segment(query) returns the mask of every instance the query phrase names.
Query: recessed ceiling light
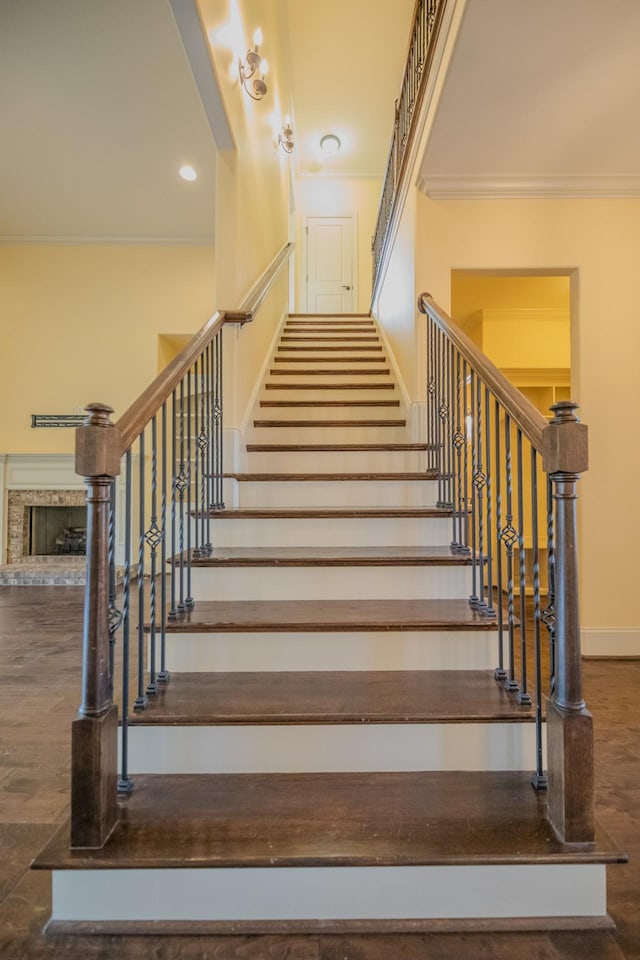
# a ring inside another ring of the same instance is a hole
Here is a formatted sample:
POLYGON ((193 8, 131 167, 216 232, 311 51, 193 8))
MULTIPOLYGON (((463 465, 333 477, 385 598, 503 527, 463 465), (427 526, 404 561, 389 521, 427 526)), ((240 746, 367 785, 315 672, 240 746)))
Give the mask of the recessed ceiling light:
POLYGON ((188 181, 192 181, 197 178, 197 174, 195 170, 191 165, 185 165, 180 168, 179 173, 182 178, 188 181))

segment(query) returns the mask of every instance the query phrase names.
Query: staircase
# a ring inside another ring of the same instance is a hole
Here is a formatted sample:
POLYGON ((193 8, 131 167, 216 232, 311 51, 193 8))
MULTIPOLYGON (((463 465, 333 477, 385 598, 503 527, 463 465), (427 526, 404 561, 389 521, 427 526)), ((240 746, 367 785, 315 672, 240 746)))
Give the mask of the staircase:
POLYGON ((452 510, 437 506, 437 473, 428 467, 429 444, 410 442, 402 401, 376 325, 369 316, 290 316, 283 329, 246 438, 246 470, 225 477, 225 508, 212 512, 213 549, 192 559, 190 588, 196 604, 166 626, 166 660, 172 675, 129 720, 127 750, 134 790, 121 798, 117 825, 101 849, 69 849, 65 826, 34 864, 53 873, 52 929, 123 931, 144 930, 249 931, 462 929, 474 927, 592 927, 606 925, 605 863, 621 858, 608 838, 598 834, 595 844, 563 844, 547 821, 545 795, 530 786, 536 753, 535 705, 522 704, 494 678, 498 646, 498 619, 469 605, 471 557, 450 547, 452 510))

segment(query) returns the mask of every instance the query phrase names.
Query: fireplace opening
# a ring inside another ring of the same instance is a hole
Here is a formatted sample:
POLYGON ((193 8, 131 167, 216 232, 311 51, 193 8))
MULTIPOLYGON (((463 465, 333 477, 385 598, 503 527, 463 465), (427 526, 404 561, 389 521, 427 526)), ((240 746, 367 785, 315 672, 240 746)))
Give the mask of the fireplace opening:
POLYGON ((60 506, 32 506, 28 508, 28 535, 25 539, 25 555, 31 556, 56 555, 77 556, 86 554, 86 525, 87 521, 86 506, 60 506))

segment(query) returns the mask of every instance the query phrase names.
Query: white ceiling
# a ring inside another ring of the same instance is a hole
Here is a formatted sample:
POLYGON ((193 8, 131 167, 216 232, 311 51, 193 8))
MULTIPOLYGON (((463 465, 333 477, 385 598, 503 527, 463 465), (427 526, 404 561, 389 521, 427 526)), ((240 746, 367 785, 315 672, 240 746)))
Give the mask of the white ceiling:
POLYGON ((0 236, 6 238, 183 239, 208 240, 212 238, 215 159, 213 139, 168 0, 0 0, 0 128, 4 140, 0 154, 0 236), (178 177, 177 169, 186 162, 197 168, 199 179, 189 184, 178 177))
POLYGON ((469 0, 422 165, 423 187, 433 195, 481 195, 485 193, 519 195, 629 195, 640 189, 640 2, 634 0, 505 0, 469 0))

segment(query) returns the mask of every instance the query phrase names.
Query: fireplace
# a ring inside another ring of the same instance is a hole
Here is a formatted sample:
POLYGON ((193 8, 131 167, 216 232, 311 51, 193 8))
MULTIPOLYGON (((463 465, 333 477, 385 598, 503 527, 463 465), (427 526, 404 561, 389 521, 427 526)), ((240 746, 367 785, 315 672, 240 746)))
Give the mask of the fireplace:
POLYGON ((24 563, 27 558, 35 556, 80 556, 85 552, 82 531, 86 526, 86 495, 84 489, 8 490, 8 536, 7 563, 24 563))
POLYGON ((27 535, 24 539, 24 547, 25 555, 34 556, 80 556, 86 554, 86 506, 32 505, 27 508, 25 517, 28 527, 27 535))

